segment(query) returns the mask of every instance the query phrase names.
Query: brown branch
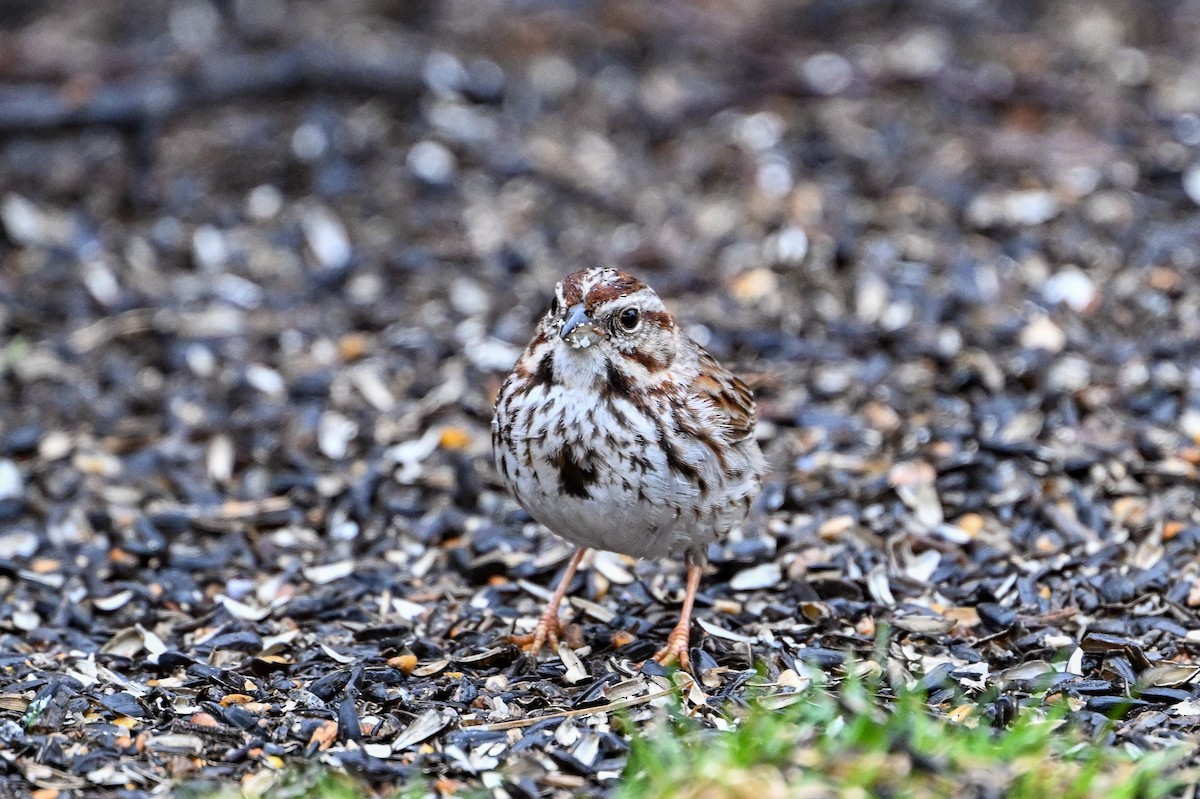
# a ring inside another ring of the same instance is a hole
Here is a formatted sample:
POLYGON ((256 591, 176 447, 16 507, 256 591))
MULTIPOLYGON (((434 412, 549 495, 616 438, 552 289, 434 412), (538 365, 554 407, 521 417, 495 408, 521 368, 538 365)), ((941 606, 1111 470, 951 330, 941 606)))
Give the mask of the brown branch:
POLYGON ((134 127, 159 122, 193 109, 239 100, 302 91, 327 91, 386 96, 408 102, 414 100, 421 90, 420 53, 411 52, 386 60, 368 60, 327 48, 311 47, 277 52, 218 56, 169 74, 147 75, 88 87, 83 79, 64 86, 41 84, 0 86, 0 134, 99 125, 134 127))

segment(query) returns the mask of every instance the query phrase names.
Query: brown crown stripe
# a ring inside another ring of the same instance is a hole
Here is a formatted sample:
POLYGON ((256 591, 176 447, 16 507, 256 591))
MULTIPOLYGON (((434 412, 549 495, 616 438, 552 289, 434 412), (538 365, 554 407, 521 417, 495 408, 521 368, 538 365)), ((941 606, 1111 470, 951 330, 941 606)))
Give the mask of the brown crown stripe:
POLYGON ((563 300, 566 307, 569 308, 583 301, 582 286, 582 282, 589 269, 580 269, 566 276, 562 282, 562 288, 563 300))
POLYGON ((563 301, 568 308, 581 302, 585 303, 589 311, 602 304, 621 297, 647 288, 646 284, 634 276, 618 271, 613 272, 611 277, 592 287, 585 299, 583 295, 583 280, 594 269, 588 268, 576 271, 566 276, 562 282, 563 301))
POLYGON ((605 303, 647 288, 640 280, 625 273, 618 272, 613 279, 596 285, 588 293, 584 301, 589 311, 605 303))

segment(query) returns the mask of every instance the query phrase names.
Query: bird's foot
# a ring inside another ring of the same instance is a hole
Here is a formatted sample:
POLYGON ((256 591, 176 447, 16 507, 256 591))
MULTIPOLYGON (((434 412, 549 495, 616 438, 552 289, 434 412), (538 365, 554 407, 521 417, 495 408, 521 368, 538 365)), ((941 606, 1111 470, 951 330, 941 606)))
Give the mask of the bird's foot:
POLYGON ((558 651, 560 633, 562 628, 557 613, 557 604, 547 607, 540 618, 533 632, 521 635, 514 634, 508 636, 508 641, 518 646, 523 652, 536 659, 547 642, 553 651, 558 651))
POLYGON ((688 653, 689 645, 689 625, 677 625, 668 637, 666 645, 657 652, 652 659, 662 665, 667 666, 678 664, 679 668, 684 671, 691 672, 690 658, 688 653))
MULTIPOLYGON (((572 579, 588 550, 580 547, 572 557, 558 585, 546 606, 533 632, 525 635, 509 635, 508 640, 522 649, 535 662, 544 645, 548 642, 553 650, 557 652, 559 648, 559 639, 563 629, 558 617, 558 609, 567 591, 572 579)), ((567 629, 574 632, 572 638, 578 638, 578 629, 574 624, 567 629)))

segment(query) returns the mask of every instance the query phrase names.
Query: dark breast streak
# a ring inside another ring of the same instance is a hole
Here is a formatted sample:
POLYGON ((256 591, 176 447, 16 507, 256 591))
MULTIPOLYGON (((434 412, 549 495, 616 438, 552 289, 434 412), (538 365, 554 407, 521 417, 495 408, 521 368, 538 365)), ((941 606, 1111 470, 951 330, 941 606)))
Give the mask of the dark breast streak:
MULTIPOLYGON (((598 475, 596 469, 591 464, 585 466, 570 448, 564 447, 550 457, 550 462, 558 471, 560 489, 564 494, 582 499, 587 499, 591 497, 589 487, 596 483, 598 475)), ((592 453, 588 453, 583 460, 588 461, 593 461, 592 453)))
POLYGON ((606 383, 601 386, 601 394, 611 402, 613 397, 629 398, 633 390, 632 379, 622 372, 611 361, 607 364, 606 375, 606 383))
POLYGON ((548 350, 538 363, 529 384, 529 388, 536 386, 550 386, 554 381, 553 353, 548 350))

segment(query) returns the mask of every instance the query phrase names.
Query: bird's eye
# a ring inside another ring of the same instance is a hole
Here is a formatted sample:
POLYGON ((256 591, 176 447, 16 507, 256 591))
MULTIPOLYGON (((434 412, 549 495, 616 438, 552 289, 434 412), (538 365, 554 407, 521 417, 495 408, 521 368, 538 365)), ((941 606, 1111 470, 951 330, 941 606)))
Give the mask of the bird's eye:
POLYGON ((550 308, 550 315, 553 317, 557 317, 559 313, 560 309, 560 305, 557 296, 552 301, 550 308))
POLYGON ((626 331, 630 332, 634 330, 638 327, 640 320, 640 316, 639 311, 635 308, 627 308, 620 313, 618 320, 621 327, 626 331))

